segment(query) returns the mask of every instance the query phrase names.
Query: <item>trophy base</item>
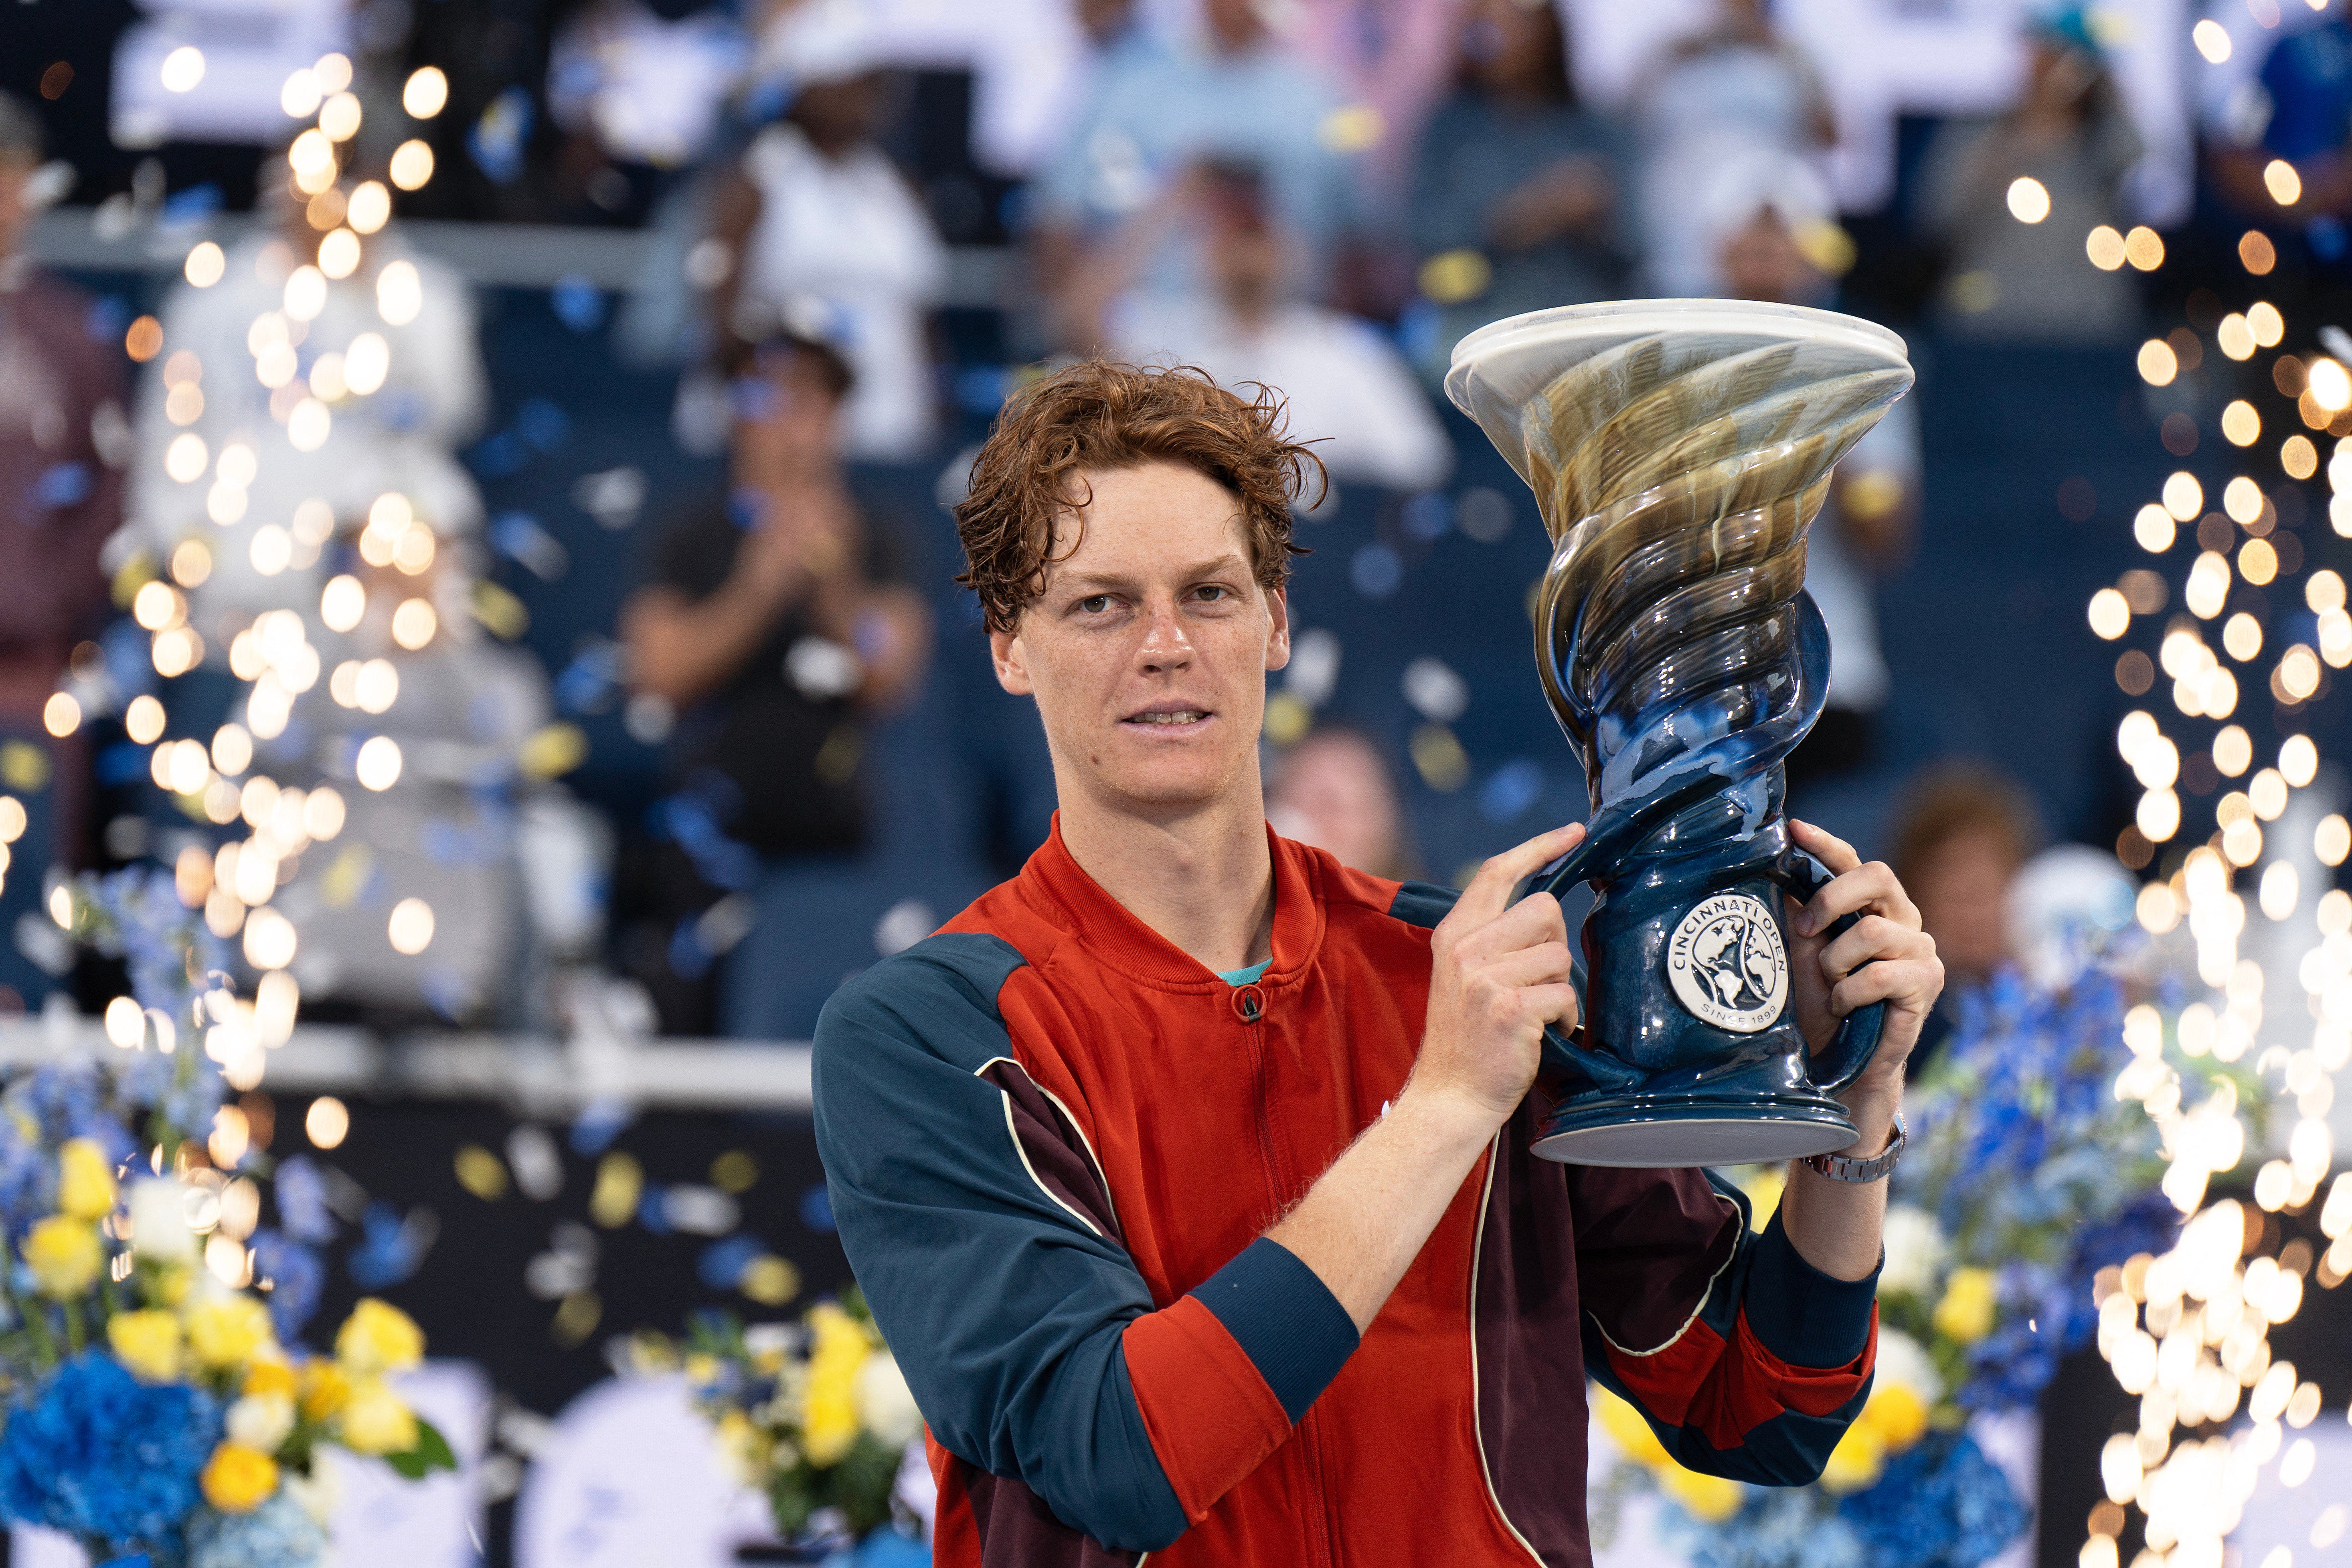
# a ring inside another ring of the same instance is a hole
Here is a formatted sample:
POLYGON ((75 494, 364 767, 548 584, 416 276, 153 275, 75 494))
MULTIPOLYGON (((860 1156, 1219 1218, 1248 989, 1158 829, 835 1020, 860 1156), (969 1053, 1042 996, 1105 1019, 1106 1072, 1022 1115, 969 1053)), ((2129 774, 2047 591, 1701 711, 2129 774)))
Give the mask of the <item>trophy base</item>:
POLYGON ((1838 1152, 1853 1145, 1859 1134, 1840 1106, 1826 1095, 1806 1094, 1731 1097, 1593 1091, 1562 1101, 1544 1123, 1531 1149, 1538 1156, 1556 1162, 1597 1166, 1650 1168, 1727 1165, 1774 1162, 1838 1152))

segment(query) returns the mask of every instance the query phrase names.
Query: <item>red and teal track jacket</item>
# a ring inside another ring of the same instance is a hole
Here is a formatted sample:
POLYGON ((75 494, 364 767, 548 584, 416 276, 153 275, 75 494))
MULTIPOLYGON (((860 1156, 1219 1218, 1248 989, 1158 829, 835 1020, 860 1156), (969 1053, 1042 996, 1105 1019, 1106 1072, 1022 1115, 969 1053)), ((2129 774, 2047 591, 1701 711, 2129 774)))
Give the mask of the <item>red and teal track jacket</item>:
POLYGON ((1091 880, 1061 844, 1058 829, 1015 879, 986 894, 934 937, 866 971, 831 1001, 815 1033, 815 1128, 847 1257, 927 1417, 940 1494, 935 1552, 941 1568, 1237 1565, 1586 1565, 1587 1376, 1627 1395, 1685 1466, 1759 1483, 1808 1482, 1866 1396, 1875 1341, 1874 1281, 1838 1282, 1801 1260, 1775 1220, 1754 1235, 1741 1197, 1699 1173, 1563 1167, 1530 1154, 1537 1102, 1505 1125, 1360 1343, 1350 1319, 1312 1271, 1264 1232, 1402 1089, 1421 1037, 1430 974, 1429 933, 1455 894, 1350 872, 1325 853, 1276 837, 1273 958, 1260 983, 1234 989, 1149 929, 1091 880))

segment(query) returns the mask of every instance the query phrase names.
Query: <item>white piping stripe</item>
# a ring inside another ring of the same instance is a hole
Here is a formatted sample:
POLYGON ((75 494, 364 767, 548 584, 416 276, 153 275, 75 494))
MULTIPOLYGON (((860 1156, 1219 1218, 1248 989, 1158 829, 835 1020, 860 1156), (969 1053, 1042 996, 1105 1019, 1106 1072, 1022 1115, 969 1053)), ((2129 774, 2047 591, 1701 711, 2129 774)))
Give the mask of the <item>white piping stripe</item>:
POLYGON ((1475 1443, 1480 1461, 1483 1479, 1490 1503, 1511 1536, 1540 1568, 1544 1568, 1543 1559, 1507 1515, 1496 1492, 1485 1448, 1478 1395, 1479 1386, 1477 1348, 1477 1286, 1483 1250, 1484 1226, 1491 1195, 1495 1168, 1500 1158, 1502 1136, 1499 1131, 1490 1144, 1487 1171, 1475 1223, 1473 1264, 1469 1282, 1469 1342, 1471 1367, 1471 1400, 1475 1443))
POLYGON ((1018 1135, 1013 1103, 1009 1093, 1000 1089, 1009 1137, 1023 1165, 1039 1190, 1097 1237, 1104 1234, 1093 1220, 1055 1194, 1040 1180, 1018 1135))
POLYGON ((1590 1314, 1595 1330, 1612 1349, 1626 1356, 1638 1359, 1657 1355, 1673 1347, 1698 1320, 1711 1297, 1714 1285, 1738 1256, 1739 1248, 1736 1237, 1734 1247, 1709 1280, 1695 1309, 1669 1339, 1654 1349, 1643 1351, 1632 1350, 1618 1343, 1601 1324, 1597 1315, 1590 1314))

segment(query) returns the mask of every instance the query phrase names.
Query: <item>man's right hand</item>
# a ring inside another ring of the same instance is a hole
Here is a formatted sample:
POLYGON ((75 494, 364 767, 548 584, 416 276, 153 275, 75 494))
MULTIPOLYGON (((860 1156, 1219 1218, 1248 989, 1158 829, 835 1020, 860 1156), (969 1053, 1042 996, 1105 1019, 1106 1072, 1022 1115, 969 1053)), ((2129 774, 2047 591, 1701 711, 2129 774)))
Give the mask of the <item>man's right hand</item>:
POLYGON ((1423 1040, 1404 1094, 1447 1101, 1481 1119, 1487 1132, 1511 1116, 1535 1080, 1544 1027, 1555 1023, 1564 1031, 1574 1027, 1579 1010, 1563 916, 1556 898, 1539 890, 1510 905, 1511 888, 1582 841, 1582 825, 1570 825, 1537 837, 1486 861, 1433 933, 1431 985, 1423 1040))

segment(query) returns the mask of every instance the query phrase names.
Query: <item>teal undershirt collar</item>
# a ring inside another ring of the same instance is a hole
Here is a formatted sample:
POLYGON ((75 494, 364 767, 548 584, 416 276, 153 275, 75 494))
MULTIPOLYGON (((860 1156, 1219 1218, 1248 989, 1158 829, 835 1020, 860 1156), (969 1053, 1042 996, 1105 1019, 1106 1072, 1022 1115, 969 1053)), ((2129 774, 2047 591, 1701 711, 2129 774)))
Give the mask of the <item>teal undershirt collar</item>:
POLYGON ((1236 988, 1257 982, 1270 965, 1270 959, 1255 965, 1219 973, 1219 978, 1236 988))

